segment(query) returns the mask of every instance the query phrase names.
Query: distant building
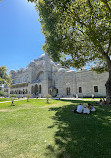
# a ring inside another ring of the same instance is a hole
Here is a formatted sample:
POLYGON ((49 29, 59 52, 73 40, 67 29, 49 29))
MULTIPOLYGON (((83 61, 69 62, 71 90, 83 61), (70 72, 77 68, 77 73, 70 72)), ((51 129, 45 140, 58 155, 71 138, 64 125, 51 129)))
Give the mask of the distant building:
POLYGON ((24 96, 28 93, 32 95, 34 97, 38 96, 43 97, 47 94, 49 93, 50 94, 54 97, 58 96, 61 97, 77 97, 75 96, 82 97, 91 97, 93 93, 95 97, 107 96, 106 95, 105 84, 108 78, 108 73, 97 74, 97 73, 90 70, 86 70, 78 71, 78 72, 68 69, 63 68, 60 64, 55 63, 49 58, 47 54, 43 54, 37 59, 36 59, 28 65, 26 69, 21 68, 20 70, 16 71, 13 70, 10 72, 12 76, 13 81, 12 85, 10 89, 10 94, 16 94, 19 96, 24 96))

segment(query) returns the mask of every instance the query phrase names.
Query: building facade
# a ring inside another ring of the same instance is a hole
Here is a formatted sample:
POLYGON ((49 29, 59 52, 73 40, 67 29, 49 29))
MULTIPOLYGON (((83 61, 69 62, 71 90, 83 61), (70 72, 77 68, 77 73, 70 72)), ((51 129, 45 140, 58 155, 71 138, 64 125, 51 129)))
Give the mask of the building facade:
POLYGON ((55 63, 49 58, 47 54, 43 54, 37 59, 36 59, 28 65, 26 69, 21 68, 20 70, 16 71, 13 70, 10 72, 12 76, 13 81, 12 85, 10 89, 10 94, 16 94, 19 96, 24 96, 27 94, 31 94, 33 98, 34 97, 43 97, 47 94, 51 94, 54 97, 58 96, 61 97, 76 97, 74 96, 83 97, 91 97, 93 93, 95 97, 105 97, 106 95, 105 84, 108 78, 108 73, 106 72, 101 74, 97 74, 96 72, 90 70, 86 70, 78 71, 78 72, 68 69, 63 68, 60 64, 55 63))

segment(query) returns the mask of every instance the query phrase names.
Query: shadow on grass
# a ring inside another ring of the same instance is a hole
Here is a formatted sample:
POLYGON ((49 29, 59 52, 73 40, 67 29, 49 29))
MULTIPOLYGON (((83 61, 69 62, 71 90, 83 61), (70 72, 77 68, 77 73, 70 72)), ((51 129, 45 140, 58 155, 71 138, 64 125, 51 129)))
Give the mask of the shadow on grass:
POLYGON ((98 102, 95 100, 68 100, 62 99, 60 100, 66 102, 77 103, 75 104, 80 103, 86 103, 84 104, 93 103, 91 104, 98 105, 96 103, 98 102))
MULTIPOLYGON (((53 125, 48 127, 48 128, 52 128, 57 127, 57 130, 54 135, 55 143, 55 145, 48 145, 46 155, 49 157, 54 158, 52 157, 61 158, 110 158, 111 156, 111 146, 110 148, 111 142, 111 107, 100 106, 96 106, 97 111, 90 114, 91 115, 83 114, 76 114, 72 112, 73 106, 72 102, 73 102, 76 106, 79 101, 71 101, 70 100, 71 104, 70 105, 66 105, 62 107, 53 108, 49 108, 49 111, 54 111, 56 112, 55 116, 50 119, 54 119, 54 123, 53 125)), ((83 101, 83 103, 87 103, 90 101, 83 101)))

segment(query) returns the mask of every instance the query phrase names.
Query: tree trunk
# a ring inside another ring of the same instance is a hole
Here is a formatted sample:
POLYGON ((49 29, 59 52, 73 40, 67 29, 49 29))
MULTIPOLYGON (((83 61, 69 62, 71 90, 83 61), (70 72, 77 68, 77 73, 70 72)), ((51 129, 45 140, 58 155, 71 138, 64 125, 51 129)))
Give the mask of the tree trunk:
POLYGON ((106 100, 107 104, 111 104, 111 69, 109 72, 109 77, 105 85, 106 87, 106 100))
POLYGON ((47 97, 47 103, 49 103, 49 99, 47 97))

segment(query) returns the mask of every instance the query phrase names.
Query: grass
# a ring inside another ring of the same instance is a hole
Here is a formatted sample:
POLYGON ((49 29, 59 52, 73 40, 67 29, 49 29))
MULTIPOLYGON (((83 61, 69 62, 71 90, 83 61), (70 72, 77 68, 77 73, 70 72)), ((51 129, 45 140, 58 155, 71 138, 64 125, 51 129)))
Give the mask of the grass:
MULTIPOLYGON (((11 100, 10 98, 0 98, 0 102, 8 101, 12 101, 11 100)), ((17 98, 14 99, 17 100, 17 98)))
POLYGON ((46 100, 36 99, 30 99, 29 103, 24 100, 15 102, 16 106, 12 107, 9 103, 0 104, 0 134, 1 132, 0 141, 0 157, 7 158, 40 158, 110 158, 111 156, 111 107, 109 106, 101 106, 95 105, 97 111, 90 114, 91 115, 79 114, 74 114, 71 109, 75 108, 81 101, 85 104, 89 102, 95 104, 93 100, 77 100, 73 101, 67 100, 50 100, 50 104, 46 104, 46 100))
POLYGON ((0 102, 6 101, 10 101, 10 98, 0 98, 0 102))

